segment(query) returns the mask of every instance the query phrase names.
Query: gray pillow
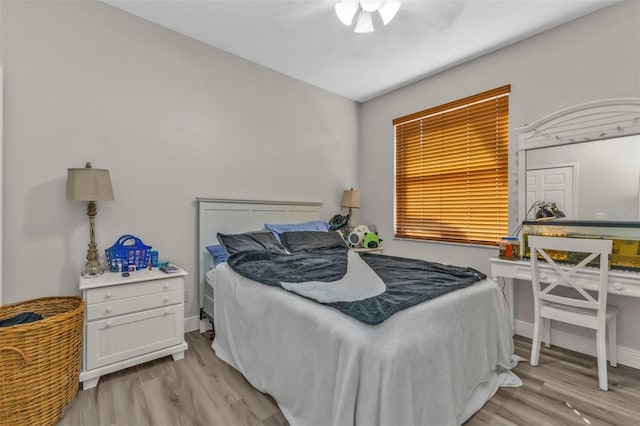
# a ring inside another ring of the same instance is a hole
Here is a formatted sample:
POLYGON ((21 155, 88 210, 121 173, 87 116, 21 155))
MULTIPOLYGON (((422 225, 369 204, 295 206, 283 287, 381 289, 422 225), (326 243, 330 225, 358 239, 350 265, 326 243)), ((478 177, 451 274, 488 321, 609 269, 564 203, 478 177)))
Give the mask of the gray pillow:
POLYGON ((257 232, 251 232, 240 234, 224 234, 218 233, 217 236, 218 240, 230 256, 240 251, 253 250, 266 251, 278 253, 287 253, 286 249, 277 241, 272 232, 268 231, 261 231, 257 232))
POLYGON ((332 231, 327 232, 309 231, 297 231, 293 232, 283 232, 281 235, 281 243, 291 253, 303 251, 307 251, 320 250, 339 247, 346 249, 348 249, 344 241, 339 233, 332 231))

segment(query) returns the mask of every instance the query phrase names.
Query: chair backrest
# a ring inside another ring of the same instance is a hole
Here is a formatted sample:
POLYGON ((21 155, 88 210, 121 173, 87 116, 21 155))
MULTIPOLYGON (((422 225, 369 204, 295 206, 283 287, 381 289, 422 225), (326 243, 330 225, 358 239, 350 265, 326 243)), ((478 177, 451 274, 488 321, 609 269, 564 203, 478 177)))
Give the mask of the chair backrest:
POLYGON ((612 240, 577 238, 528 236, 528 244, 530 248, 531 258, 532 278, 535 302, 537 306, 540 300, 572 306, 597 310, 597 316, 604 315, 606 310, 608 279, 608 260, 612 250, 612 240), (577 272, 599 257, 599 286, 597 300, 581 286, 575 282, 577 272), (556 251, 586 254, 584 258, 575 264, 557 264, 549 253, 555 250, 556 251), (538 254, 542 256, 543 260, 552 268, 552 272, 561 278, 554 281, 542 280, 550 283, 542 290, 538 254), (579 294, 574 297, 563 296, 551 293, 559 286, 573 287, 579 294))

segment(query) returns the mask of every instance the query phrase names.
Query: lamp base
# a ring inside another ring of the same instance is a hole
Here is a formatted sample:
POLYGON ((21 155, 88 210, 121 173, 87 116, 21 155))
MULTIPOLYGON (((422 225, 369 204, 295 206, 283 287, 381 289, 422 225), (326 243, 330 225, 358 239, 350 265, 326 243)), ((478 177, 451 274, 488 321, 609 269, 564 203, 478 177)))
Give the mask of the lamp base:
POLYGON ((103 272, 98 262, 87 262, 84 267, 81 273, 82 276, 86 278, 90 278, 97 277, 103 274, 103 272))
POLYGON ((90 242, 88 246, 87 256, 86 257, 87 261, 81 273, 82 277, 89 278, 96 277, 102 274, 103 271, 98 260, 98 255, 97 246, 95 242, 95 217, 97 214, 97 208, 94 201, 89 201, 87 211, 90 221, 90 242))

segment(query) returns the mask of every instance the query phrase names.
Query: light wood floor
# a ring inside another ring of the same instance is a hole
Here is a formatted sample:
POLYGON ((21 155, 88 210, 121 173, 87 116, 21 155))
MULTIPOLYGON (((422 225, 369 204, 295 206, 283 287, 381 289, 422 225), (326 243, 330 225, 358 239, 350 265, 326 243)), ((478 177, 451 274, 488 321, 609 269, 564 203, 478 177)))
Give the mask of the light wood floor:
MULTIPOLYGON (((97 388, 79 392, 58 425, 65 426, 121 425, 126 426, 150 425, 161 426, 222 425, 226 426, 245 425, 287 425, 286 421, 271 398, 253 389, 239 373, 217 358, 211 349, 208 337, 197 332, 185 334, 189 347, 184 360, 174 362, 171 356, 102 377, 97 388)), ((625 426, 640 425, 640 371, 627 367, 609 368, 609 392, 599 391, 595 358, 554 347, 550 349, 543 348, 539 367, 532 367, 524 360, 513 371, 525 382, 521 388, 503 388, 477 413, 465 424, 470 426, 485 425, 497 426, 504 425, 618 425, 625 426)), ((516 336, 516 353, 527 360, 530 352, 530 340, 516 336)), ((320 420, 317 426, 324 426, 320 420)))

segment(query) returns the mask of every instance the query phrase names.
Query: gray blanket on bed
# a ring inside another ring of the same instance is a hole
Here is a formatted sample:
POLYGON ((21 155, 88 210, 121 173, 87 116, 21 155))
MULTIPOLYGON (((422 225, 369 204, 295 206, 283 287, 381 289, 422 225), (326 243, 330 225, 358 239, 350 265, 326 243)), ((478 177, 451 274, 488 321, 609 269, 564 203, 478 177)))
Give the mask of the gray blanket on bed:
MULTIPOLYGON (((360 253, 361 257, 380 277, 386 285, 386 291, 377 296, 358 301, 321 303, 330 306, 368 325, 378 325, 395 313, 422 302, 465 287, 486 278, 484 274, 470 267, 460 267, 419 260, 375 254, 360 253)), ((261 251, 246 251, 234 254, 228 260, 230 267, 237 273, 253 280, 267 285, 281 287, 281 282, 336 281, 345 275, 347 268, 347 250, 340 248, 290 254, 280 254, 261 251)))

